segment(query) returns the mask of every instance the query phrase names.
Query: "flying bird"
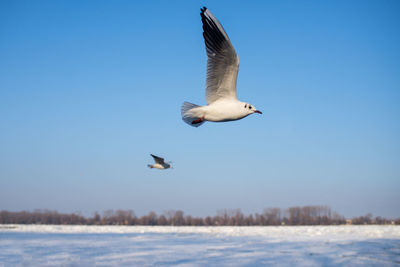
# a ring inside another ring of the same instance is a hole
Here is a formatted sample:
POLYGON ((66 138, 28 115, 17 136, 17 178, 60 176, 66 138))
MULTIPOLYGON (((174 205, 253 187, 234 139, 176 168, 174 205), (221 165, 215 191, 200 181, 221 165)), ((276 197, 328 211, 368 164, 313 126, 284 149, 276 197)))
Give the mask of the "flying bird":
POLYGON ((164 158, 159 157, 152 154, 150 154, 153 158, 155 162, 155 164, 148 164, 149 169, 150 168, 165 169, 172 168, 171 163, 171 162, 166 163, 164 160, 164 158))
POLYGON ((201 10, 201 16, 203 27, 203 34, 208 58, 207 65, 206 92, 206 100, 209 105, 201 106, 187 102, 184 102, 181 108, 182 120, 192 126, 197 127, 201 125, 206 121, 219 122, 233 121, 241 119, 251 114, 256 113, 263 114, 252 105, 246 102, 242 102, 237 99, 236 84, 239 65, 239 59, 229 38, 222 26, 210 11, 205 6, 201 10))

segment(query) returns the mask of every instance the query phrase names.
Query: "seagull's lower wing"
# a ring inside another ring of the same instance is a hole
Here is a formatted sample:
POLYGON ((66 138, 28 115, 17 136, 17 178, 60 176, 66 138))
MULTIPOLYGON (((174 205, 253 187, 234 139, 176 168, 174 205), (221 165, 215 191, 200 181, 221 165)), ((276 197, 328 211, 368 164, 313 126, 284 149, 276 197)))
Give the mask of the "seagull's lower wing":
POLYGON ((227 35, 222 26, 209 10, 204 7, 201 10, 201 15, 203 26, 203 34, 208 58, 207 67, 206 99, 208 104, 210 104, 221 98, 226 98, 237 99, 236 88, 236 83, 239 65, 239 59, 227 35))

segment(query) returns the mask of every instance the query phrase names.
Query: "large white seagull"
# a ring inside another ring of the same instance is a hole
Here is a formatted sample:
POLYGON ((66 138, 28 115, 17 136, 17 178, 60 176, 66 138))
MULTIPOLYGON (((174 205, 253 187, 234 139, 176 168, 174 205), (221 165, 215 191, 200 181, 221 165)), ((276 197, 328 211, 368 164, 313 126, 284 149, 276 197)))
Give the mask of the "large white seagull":
POLYGON ((237 99, 236 86, 237 77, 239 65, 239 58, 236 53, 232 44, 222 26, 210 11, 204 6, 201 10, 201 17, 203 25, 203 34, 208 58, 207 65, 206 98, 208 105, 201 106, 187 102, 184 102, 181 108, 182 119, 191 126, 198 127, 206 121, 219 122, 232 121, 241 119, 251 114, 256 113, 263 114, 252 105, 246 102, 242 102, 237 99))

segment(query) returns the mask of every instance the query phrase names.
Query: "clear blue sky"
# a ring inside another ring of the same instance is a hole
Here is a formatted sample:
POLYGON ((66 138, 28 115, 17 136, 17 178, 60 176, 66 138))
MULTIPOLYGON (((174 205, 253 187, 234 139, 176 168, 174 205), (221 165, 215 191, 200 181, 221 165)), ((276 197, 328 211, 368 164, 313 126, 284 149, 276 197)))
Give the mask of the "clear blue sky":
POLYGON ((260 212, 267 207, 287 207, 299 205, 326 205, 348 217, 368 214, 400 218, 400 1, 73 1, 0 1, 0 209, 13 211, 43 209, 82 213, 88 215, 110 209, 132 209, 139 215, 154 211, 161 213, 170 209, 179 209, 196 216, 213 215, 221 208, 241 208, 244 213, 260 212), (238 97, 263 111, 263 115, 253 115, 239 121, 226 123, 206 123, 198 128, 190 127, 181 120, 180 107, 183 101, 205 105, 205 87, 206 56, 199 13, 202 6, 207 6, 224 26, 240 58, 238 82, 238 97), (151 153, 173 160, 175 169, 166 171, 150 170, 146 165, 152 162, 151 153))

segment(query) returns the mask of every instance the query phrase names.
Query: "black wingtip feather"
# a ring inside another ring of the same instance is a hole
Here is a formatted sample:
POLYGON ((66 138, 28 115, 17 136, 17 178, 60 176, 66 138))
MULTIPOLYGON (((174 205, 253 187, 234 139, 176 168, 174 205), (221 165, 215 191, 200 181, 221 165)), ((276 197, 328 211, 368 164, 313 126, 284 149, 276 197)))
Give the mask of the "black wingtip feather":
POLYGON ((205 15, 206 7, 201 8, 201 16, 203 27, 203 35, 205 42, 207 50, 209 50, 215 53, 223 48, 224 44, 226 40, 223 34, 219 29, 215 22, 207 16, 205 15))

